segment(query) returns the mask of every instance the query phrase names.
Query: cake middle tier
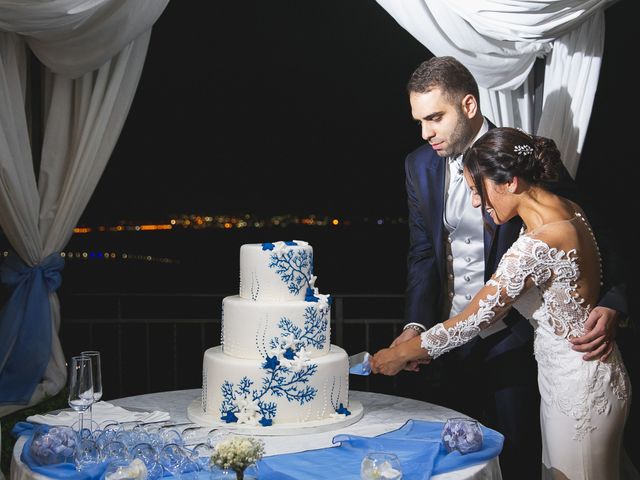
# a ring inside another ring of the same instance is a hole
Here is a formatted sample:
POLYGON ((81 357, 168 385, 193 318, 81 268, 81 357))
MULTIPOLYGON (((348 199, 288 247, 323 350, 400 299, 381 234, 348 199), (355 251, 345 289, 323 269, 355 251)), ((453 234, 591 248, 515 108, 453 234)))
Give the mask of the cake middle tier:
POLYGON ((203 361, 203 378, 202 407, 205 414, 215 415, 223 421, 230 423, 270 426, 285 423, 301 423, 331 418, 338 414, 348 415, 348 392, 349 382, 347 353, 340 347, 331 344, 330 351, 320 358, 301 361, 297 356, 289 360, 282 355, 272 356, 259 360, 240 359, 224 354, 219 346, 206 350, 203 361))
POLYGON ((222 304, 222 341, 224 353, 229 356, 250 359, 257 359, 272 355, 278 351, 294 353, 302 349, 310 359, 325 355, 330 349, 330 308, 327 303, 299 301, 281 302, 257 302, 236 296, 224 297, 222 304))

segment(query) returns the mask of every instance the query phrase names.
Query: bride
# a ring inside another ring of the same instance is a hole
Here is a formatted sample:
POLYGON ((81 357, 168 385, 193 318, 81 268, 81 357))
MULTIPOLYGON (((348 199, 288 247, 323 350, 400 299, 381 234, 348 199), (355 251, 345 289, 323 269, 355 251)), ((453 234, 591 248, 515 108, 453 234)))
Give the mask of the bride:
POLYGON ((566 479, 619 479, 624 426, 629 411, 631 391, 627 373, 617 346, 605 360, 585 362, 568 340, 585 334, 584 325, 592 306, 596 304, 600 294, 601 268, 598 247, 586 217, 579 206, 550 192, 542 185, 555 179, 560 155, 553 141, 542 137, 533 137, 513 128, 498 128, 487 131, 464 156, 464 177, 472 192, 472 206, 483 208, 498 225, 519 215, 525 223, 520 236, 503 257, 496 272, 462 312, 406 342, 378 351, 372 361, 372 371, 395 376, 409 361, 429 361, 465 343, 503 316, 512 306, 529 319, 535 330, 534 351, 538 366, 538 382, 541 395, 540 413, 543 449, 543 477, 566 479))

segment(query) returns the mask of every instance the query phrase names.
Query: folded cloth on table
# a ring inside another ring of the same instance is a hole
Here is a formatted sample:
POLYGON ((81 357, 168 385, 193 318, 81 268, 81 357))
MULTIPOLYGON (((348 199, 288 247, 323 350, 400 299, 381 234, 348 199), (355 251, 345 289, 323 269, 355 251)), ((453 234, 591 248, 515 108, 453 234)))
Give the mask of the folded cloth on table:
POLYGON ((264 457, 260 462, 260 478, 264 480, 320 480, 328 478, 339 478, 343 480, 360 480, 360 463, 367 453, 374 451, 393 453, 398 456, 403 470, 403 480, 425 480, 434 475, 451 471, 487 461, 499 455, 503 444, 503 436, 495 431, 482 426, 484 440, 482 450, 463 455, 456 451, 449 454, 441 444, 440 436, 444 423, 415 420, 410 420, 399 429, 374 437, 361 437, 342 434, 334 437, 333 442, 340 446, 302 452, 264 457))
MULTIPOLYGON (((107 402, 102 401, 94 404, 92 408, 92 420, 100 424, 106 421, 116 421, 121 423, 128 422, 142 422, 146 423, 153 422, 165 421, 170 419, 169 413, 162 411, 143 412, 137 411, 131 411, 107 402)), ((56 414, 33 415, 25 419, 29 422, 59 426, 60 425, 70 426, 78 420, 78 413, 75 411, 63 411, 56 414)))

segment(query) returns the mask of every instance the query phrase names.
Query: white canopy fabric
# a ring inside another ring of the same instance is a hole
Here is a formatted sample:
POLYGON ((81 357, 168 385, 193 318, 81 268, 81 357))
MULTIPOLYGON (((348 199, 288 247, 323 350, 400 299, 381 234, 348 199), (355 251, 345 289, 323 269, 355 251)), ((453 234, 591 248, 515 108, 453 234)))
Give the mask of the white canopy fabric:
POLYGON ((604 45, 604 9, 617 0, 378 0, 376 1, 404 28, 436 56, 454 56, 472 72, 480 87, 480 101, 483 113, 499 126, 519 127, 529 132, 553 138, 556 142, 568 171, 575 176, 595 96, 604 45), (546 57, 542 112, 535 112, 532 84, 532 68, 537 57, 546 57), (535 131, 534 119, 536 114, 540 117, 539 128, 535 131))
MULTIPOLYGON (((0 0, 0 133, 0 226, 20 259, 28 267, 39 267, 47 257, 58 255, 70 238, 74 228, 90 198, 111 154, 125 121, 139 81, 153 25, 166 6, 169 0, 55 0, 35 2, 28 0, 0 0), (28 52, 30 48, 43 64, 43 131, 41 161, 38 176, 34 170, 29 130, 27 75, 28 52)), ((66 383, 66 363, 57 334, 61 320, 56 292, 51 290, 48 295, 52 332, 50 360, 28 403, 32 405, 60 391, 66 383)), ((27 405, 0 405, 0 417, 27 405)), ((0 356, 0 375, 7 359, 0 356)))

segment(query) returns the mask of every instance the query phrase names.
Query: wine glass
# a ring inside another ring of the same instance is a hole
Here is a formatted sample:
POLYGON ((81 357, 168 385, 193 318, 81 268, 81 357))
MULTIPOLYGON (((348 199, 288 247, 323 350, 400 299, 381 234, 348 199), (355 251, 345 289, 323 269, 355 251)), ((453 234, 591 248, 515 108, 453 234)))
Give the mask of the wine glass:
POLYGON ((188 459, 185 457, 183 449, 178 444, 168 444, 163 447, 158 456, 159 461, 162 466, 177 479, 180 480, 182 477, 183 470, 188 459))
POLYGON ((94 401, 93 386, 93 376, 92 372, 91 359, 85 356, 73 356, 69 365, 69 386, 68 403, 71 408, 78 412, 79 420, 79 432, 82 433, 83 429, 83 414, 94 401))
POLYGON ((361 464, 361 474, 360 478, 363 480, 370 480, 383 478, 391 480, 401 480, 403 475, 400 462, 397 456, 393 453, 379 452, 371 452, 365 456, 361 464))
MULTIPOLYGON (((102 397, 103 391, 102 391, 101 368, 101 361, 100 352, 93 350, 81 352, 80 356, 86 356, 90 358, 92 363, 93 383, 93 389, 94 403, 99 401, 102 397)), ((92 404, 88 410, 88 418, 92 421, 92 404)))

